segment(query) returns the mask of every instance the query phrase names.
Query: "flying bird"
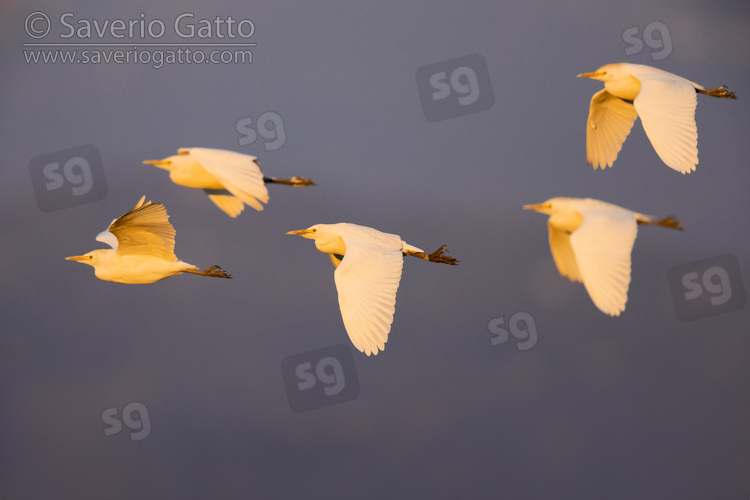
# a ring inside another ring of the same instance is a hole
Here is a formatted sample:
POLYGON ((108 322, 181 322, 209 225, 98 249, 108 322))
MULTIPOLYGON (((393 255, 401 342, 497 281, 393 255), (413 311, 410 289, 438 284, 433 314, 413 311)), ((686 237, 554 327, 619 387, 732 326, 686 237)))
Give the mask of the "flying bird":
POLYGON ((131 284, 141 284, 152 283, 184 272, 212 277, 231 278, 231 276, 216 265, 202 271, 197 267, 177 259, 174 253, 175 231, 168 219, 167 212, 163 204, 146 202, 144 195, 133 209, 113 220, 108 229, 98 234, 95 240, 108 244, 112 249, 97 249, 82 255, 65 258, 93 266, 97 277, 102 280, 131 284))
POLYGON ((595 168, 612 166, 637 117, 641 117, 641 123, 656 153, 667 166, 684 174, 694 171, 698 163, 697 132, 695 114, 698 93, 720 98, 736 98, 735 94, 722 85, 706 91, 703 86, 668 72, 646 65, 620 63, 606 65, 593 72, 576 75, 602 81, 606 87, 595 94, 591 100, 587 126, 587 162, 595 168))
POLYGON ((342 318, 347 332, 354 346, 368 356, 384 349, 391 327, 395 310, 396 294, 401 277, 404 256, 412 256, 434 262, 456 265, 458 261, 454 258, 446 255, 445 245, 430 254, 403 241, 400 236, 381 232, 372 228, 348 223, 318 224, 302 230, 291 231, 286 233, 314 240, 317 249, 329 255, 335 267, 334 275, 342 318))
POLYGON ((260 169, 257 157, 225 150, 206 148, 180 148, 177 154, 161 160, 144 160, 143 164, 150 164, 169 171, 171 180, 176 184, 188 187, 203 189, 214 203, 231 217, 236 217, 243 211, 245 203, 258 211, 263 211, 263 203, 268 203, 269 197, 265 184, 272 183, 290 185, 296 187, 314 185, 314 181, 300 177, 293 177, 289 179, 280 179, 264 176, 260 169))
POLYGON ((681 222, 672 217, 661 219, 631 211, 616 205, 589 198, 585 199, 556 197, 539 204, 526 205, 522 208, 550 215, 548 222, 550 248, 558 270, 561 275, 575 282, 582 282, 591 299, 599 310, 611 316, 618 316, 624 311, 631 277, 631 253, 637 233, 637 224, 657 225, 682 230, 681 222))

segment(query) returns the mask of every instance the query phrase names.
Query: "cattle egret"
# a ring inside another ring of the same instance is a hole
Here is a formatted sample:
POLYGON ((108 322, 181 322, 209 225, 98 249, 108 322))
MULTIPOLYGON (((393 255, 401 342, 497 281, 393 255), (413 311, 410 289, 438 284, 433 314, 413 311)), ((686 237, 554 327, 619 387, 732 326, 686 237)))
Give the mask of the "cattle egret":
POLYGON ((133 209, 118 218, 114 219, 107 229, 97 235, 96 240, 110 245, 112 249, 97 249, 83 255, 67 257, 66 260, 72 260, 93 266, 97 277, 102 280, 131 284, 141 284, 152 283, 183 272, 213 277, 232 278, 218 266, 213 266, 203 271, 191 264, 178 260, 174 253, 175 231, 168 219, 167 212, 163 204, 146 202, 144 195, 133 209))
POLYGON ((682 230, 681 222, 671 217, 658 220, 653 217, 645 215, 608 203, 592 199, 567 198, 560 197, 550 199, 541 204, 527 205, 522 207, 550 215, 548 223, 550 249, 560 274, 575 282, 582 282, 597 308, 609 316, 619 316, 625 309, 631 274, 631 253, 636 236, 638 223, 662 226, 682 230))
POLYGON ((269 183, 284 184, 298 187, 314 185, 313 181, 300 177, 293 177, 289 179, 279 179, 263 176, 256 157, 225 150, 205 148, 180 148, 177 154, 161 160, 147 160, 143 162, 169 171, 171 180, 176 184, 188 187, 203 189, 214 203, 231 217, 237 217, 244 209, 244 203, 259 211, 263 210, 263 203, 268 203, 269 197, 265 184, 269 183))
POLYGON ((642 125, 655 151, 667 166, 684 174, 694 171, 698 163, 697 130, 694 116, 697 103, 697 93, 722 98, 736 99, 736 95, 723 86, 707 90, 700 85, 668 72, 645 65, 618 63, 603 66, 594 72, 576 75, 602 81, 606 87, 595 94, 591 100, 587 126, 587 163, 603 169, 613 164, 637 117, 641 118, 642 125))
POLYGON ((329 255, 336 269, 334 275, 342 318, 350 339, 356 348, 369 356, 383 350, 390 331, 395 309, 396 293, 400 282, 404 255, 417 257, 434 262, 455 265, 459 262, 455 258, 445 255, 444 245, 430 255, 422 250, 406 243, 397 235, 384 233, 371 228, 348 223, 333 224, 318 224, 302 230, 291 231, 287 233, 314 240, 317 249, 329 255))

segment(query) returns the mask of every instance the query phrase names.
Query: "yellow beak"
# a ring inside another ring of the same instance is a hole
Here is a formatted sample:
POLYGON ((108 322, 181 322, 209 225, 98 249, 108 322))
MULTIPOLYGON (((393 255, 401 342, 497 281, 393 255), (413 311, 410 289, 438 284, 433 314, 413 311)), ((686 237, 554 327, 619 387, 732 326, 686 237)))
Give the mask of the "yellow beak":
POLYGON ((523 209, 530 210, 540 211, 544 206, 544 204, 528 204, 523 206, 523 209))
POLYGON ((602 72, 588 72, 590 73, 586 73, 578 74, 577 77, 585 77, 594 79, 598 79, 598 77, 602 76, 602 72))
POLYGON ((310 232, 308 229, 304 229, 300 230, 296 230, 290 231, 284 234, 292 235, 295 235, 304 236, 310 232))
POLYGON ((148 164, 153 165, 159 168, 166 168, 169 164, 169 162, 164 160, 145 160, 141 163, 146 164, 148 164))
POLYGON ((65 260, 68 260, 80 262, 84 260, 86 260, 86 256, 69 256, 71 257, 66 257, 65 260))

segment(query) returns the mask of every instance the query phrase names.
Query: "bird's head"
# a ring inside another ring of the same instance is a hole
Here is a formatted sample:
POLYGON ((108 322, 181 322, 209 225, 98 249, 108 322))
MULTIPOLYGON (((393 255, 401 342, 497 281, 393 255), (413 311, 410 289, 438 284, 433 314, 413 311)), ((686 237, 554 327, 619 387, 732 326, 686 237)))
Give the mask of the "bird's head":
POLYGON ((328 237, 330 232, 325 224, 317 224, 308 228, 299 230, 295 230, 287 232, 286 234, 293 235, 298 235, 308 239, 319 240, 324 239, 328 237))
POLYGON ((623 67, 623 63, 619 63, 615 64, 609 64, 601 67, 593 72, 578 74, 577 77, 585 77, 605 82, 618 79, 624 74, 623 67))
POLYGON ((290 231, 285 234, 298 235, 305 238, 314 240, 318 249, 323 252, 343 255, 345 251, 345 246, 343 240, 335 229, 336 225, 324 224, 316 224, 306 229, 290 231))
POLYGON ((534 210, 538 212, 550 215, 555 213, 577 209, 579 204, 584 200, 575 198, 559 197, 551 198, 540 204, 534 204, 524 205, 523 208, 529 210, 534 210))
POLYGON ((578 228, 584 219, 580 211, 580 209, 590 201, 575 198, 557 197, 548 200, 540 204, 524 205, 524 209, 534 210, 550 216, 549 223, 558 228, 571 232, 578 228))
POLYGON ((90 265, 94 267, 100 262, 101 257, 104 252, 108 252, 110 250, 98 249, 79 256, 74 256, 66 257, 65 260, 69 260, 78 262, 90 265))

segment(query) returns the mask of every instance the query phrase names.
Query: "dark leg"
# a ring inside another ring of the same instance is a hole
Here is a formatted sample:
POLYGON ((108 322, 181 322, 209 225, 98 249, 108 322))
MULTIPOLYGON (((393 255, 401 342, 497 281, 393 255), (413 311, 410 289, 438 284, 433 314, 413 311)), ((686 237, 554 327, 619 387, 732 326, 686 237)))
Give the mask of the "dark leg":
POLYGON ((203 271, 185 271, 187 272, 204 276, 214 277, 221 278, 231 278, 232 276, 228 273, 223 270, 218 266, 212 266, 203 271))
POLYGON ((442 246, 432 253, 428 254, 422 252, 404 251, 404 255, 417 257, 428 261, 442 263, 450 265, 457 265, 459 261, 456 259, 444 254, 448 251, 444 249, 446 245, 442 245, 442 246))
POLYGON ((638 223, 645 224, 661 226, 679 230, 683 230, 682 222, 678 220, 671 216, 665 218, 660 220, 644 219, 638 218, 637 221, 638 223))
POLYGON ((296 187, 310 186, 316 184, 311 180, 296 176, 289 179, 279 179, 271 177, 263 177, 264 183, 272 183, 290 185, 296 187))

